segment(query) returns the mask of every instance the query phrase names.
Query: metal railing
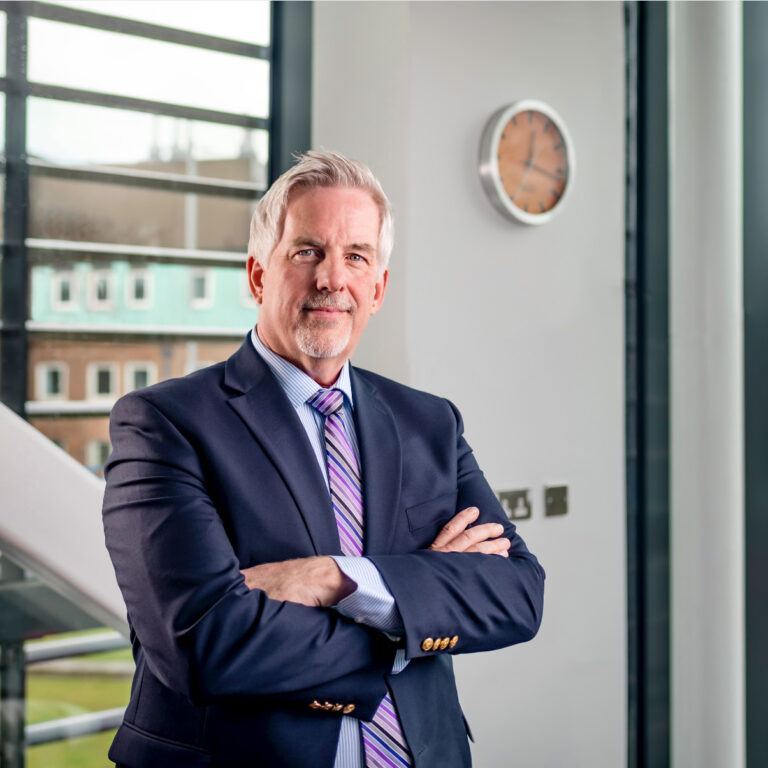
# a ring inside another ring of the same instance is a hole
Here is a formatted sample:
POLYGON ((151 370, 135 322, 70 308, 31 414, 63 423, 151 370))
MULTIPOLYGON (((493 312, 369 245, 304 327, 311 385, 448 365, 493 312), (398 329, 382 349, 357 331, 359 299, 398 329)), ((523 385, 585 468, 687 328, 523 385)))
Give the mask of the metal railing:
MULTIPOLYGON (((24 740, 27 747, 88 735, 117 728, 122 722, 126 707, 118 707, 102 711, 86 713, 24 726, 24 740)), ((129 648, 130 644, 124 636, 114 630, 102 633, 72 638, 67 638, 29 644, 24 647, 24 661, 27 666, 40 663, 90 654, 129 648)))

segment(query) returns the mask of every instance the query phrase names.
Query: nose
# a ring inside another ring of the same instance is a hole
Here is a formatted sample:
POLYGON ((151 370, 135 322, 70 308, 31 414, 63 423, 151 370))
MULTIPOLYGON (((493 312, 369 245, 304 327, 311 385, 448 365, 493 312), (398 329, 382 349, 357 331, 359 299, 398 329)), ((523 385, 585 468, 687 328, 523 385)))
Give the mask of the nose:
POLYGON ((344 287, 345 281, 344 264, 343 257, 330 253, 326 253, 325 257, 316 265, 315 274, 316 287, 318 291, 335 292, 339 291, 344 287))

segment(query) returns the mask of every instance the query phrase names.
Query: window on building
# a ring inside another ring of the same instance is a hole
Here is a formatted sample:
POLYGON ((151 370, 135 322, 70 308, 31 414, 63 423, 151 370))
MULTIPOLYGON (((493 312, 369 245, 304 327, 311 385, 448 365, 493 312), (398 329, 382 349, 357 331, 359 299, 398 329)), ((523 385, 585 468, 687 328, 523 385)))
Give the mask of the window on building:
POLYGON ((61 362, 40 362, 35 365, 35 396, 37 400, 59 400, 68 398, 68 364, 61 362))
POLYGON ((87 364, 86 373, 86 391, 87 399, 92 400, 115 399, 118 395, 117 365, 113 363, 101 362, 96 362, 87 364))
POLYGON ((73 271, 55 271, 50 279, 51 291, 51 305, 54 310, 59 311, 69 311, 79 309, 79 285, 77 274, 73 271))
POLYGON ((111 446, 108 441, 100 440, 89 440, 86 444, 86 466, 94 472, 102 472, 105 464, 108 459, 111 452, 111 446))
POLYGON ((126 289, 125 302, 127 307, 133 309, 147 309, 152 305, 153 293, 153 273, 148 269, 131 269, 128 274, 126 285, 126 289))
POLYGON ((190 306, 195 309, 209 309, 213 304, 214 278, 214 272, 209 269, 192 269, 190 272, 190 306))
POLYGON ((148 361, 132 361, 125 364, 124 370, 125 380, 125 391, 127 392, 142 388, 157 382, 157 366, 154 362, 148 361))
POLYGON ((88 273, 88 308, 91 310, 104 310, 111 309, 115 306, 113 299, 114 289, 113 285, 114 279, 112 272, 106 269, 94 269, 88 273))

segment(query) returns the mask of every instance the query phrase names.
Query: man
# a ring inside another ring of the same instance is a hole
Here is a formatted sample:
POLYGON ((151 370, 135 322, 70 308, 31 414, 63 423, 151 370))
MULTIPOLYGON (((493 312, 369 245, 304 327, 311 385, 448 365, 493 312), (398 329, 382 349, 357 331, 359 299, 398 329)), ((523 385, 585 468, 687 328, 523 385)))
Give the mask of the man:
POLYGON ((469 766, 467 732, 453 681, 451 654, 494 649, 532 638, 541 620, 544 573, 504 515, 463 438, 461 417, 450 403, 348 365, 369 318, 383 304, 392 242, 392 210, 377 180, 367 168, 334 153, 309 153, 271 187, 254 211, 247 269, 252 293, 260 305, 258 325, 227 362, 127 395, 115 405, 110 423, 114 451, 107 466, 104 517, 107 544, 128 609, 136 668, 130 703, 109 755, 124 768, 191 766, 291 766, 316 768, 469 766))

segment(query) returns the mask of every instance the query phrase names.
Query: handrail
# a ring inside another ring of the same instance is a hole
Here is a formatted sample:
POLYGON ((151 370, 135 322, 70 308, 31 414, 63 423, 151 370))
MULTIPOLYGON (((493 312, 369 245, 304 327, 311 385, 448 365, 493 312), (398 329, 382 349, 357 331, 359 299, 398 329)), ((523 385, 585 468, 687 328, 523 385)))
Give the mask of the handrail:
POLYGON ((112 709, 78 715, 25 726, 25 742, 28 747, 74 738, 117 728, 121 725, 126 707, 119 707, 112 709))
POLYGON ((102 633, 26 644, 24 650, 26 664, 33 664, 46 661, 114 650, 122 650, 130 647, 130 643, 121 633, 114 631, 102 633))

